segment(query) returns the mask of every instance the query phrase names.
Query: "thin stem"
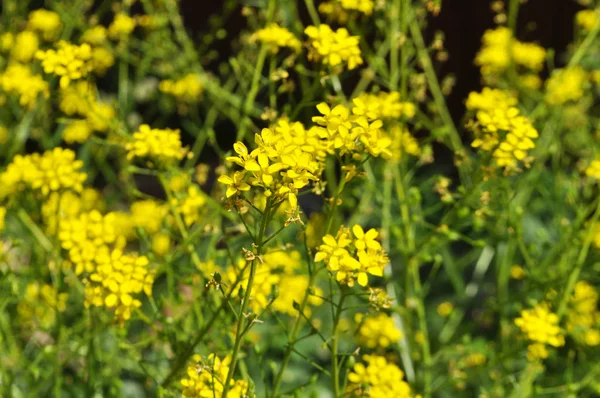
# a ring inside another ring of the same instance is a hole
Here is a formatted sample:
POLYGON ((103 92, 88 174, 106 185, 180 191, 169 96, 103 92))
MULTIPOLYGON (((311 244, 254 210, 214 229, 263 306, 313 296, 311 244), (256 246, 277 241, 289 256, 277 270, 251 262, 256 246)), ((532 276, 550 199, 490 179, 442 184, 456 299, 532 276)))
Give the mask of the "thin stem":
POLYGON ((334 398, 340 397, 340 387, 339 372, 340 370, 338 354, 339 346, 339 323, 343 310, 343 306, 346 296, 346 292, 344 287, 342 287, 340 295, 340 299, 336 307, 336 313, 334 319, 334 326, 332 338, 332 380, 333 386, 334 398))
POLYGON ((269 49, 266 44, 262 44, 259 51, 253 75, 251 86, 245 101, 242 111, 242 117, 241 122, 236 139, 237 141, 242 140, 245 136, 248 128, 251 123, 251 121, 248 114, 253 105, 258 93, 260 80, 265 62, 269 49))
POLYGON ((508 12, 508 26, 511 30, 513 34, 513 36, 516 36, 516 31, 518 15, 519 8, 520 4, 520 0, 510 0, 508 12))
POLYGON ((256 248, 256 257, 251 261, 250 268, 250 272, 238 318, 236 337, 231 357, 231 363, 224 386, 223 394, 223 398, 227 397, 229 386, 236 368, 239 352, 244 334, 248 329, 245 324, 245 314, 248 308, 258 261, 264 247, 263 240, 268 223, 271 215, 270 213, 273 202, 272 198, 268 198, 264 213, 262 216, 260 228, 255 242, 256 248))
POLYGON ((320 24, 320 19, 313 0, 305 0, 305 3, 312 22, 314 26, 319 26, 320 24))

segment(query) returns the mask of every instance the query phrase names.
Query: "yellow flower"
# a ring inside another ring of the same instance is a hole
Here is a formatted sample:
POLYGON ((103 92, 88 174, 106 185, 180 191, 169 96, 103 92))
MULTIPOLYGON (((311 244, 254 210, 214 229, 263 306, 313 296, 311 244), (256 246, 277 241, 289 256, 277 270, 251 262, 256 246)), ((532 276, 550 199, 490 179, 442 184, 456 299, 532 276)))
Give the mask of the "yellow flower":
POLYGON ((41 32, 46 40, 53 40, 60 32, 62 25, 59 15, 55 12, 43 9, 33 10, 29 15, 28 28, 34 30, 41 32))
MULTIPOLYGON (((183 387, 182 395, 186 398, 198 398, 223 397, 224 385, 230 369, 231 359, 230 355, 226 356, 222 360, 214 354, 210 354, 204 361, 201 356, 195 354, 192 363, 188 366, 186 377, 180 380, 183 387)), ((228 397, 237 398, 247 397, 248 389, 248 383, 242 380, 236 380, 232 379, 229 384, 228 397)))
MULTIPOLYGON (((278 285, 279 294, 272 305, 273 310, 293 316, 298 316, 298 310, 294 308, 294 302, 300 304, 309 286, 309 278, 305 275, 282 275, 278 285)), ((314 287, 313 292, 308 299, 308 304, 314 306, 320 306, 324 300, 319 297, 323 296, 323 292, 319 287, 314 287)), ((310 306, 307 305, 304 310, 304 315, 309 318, 312 312, 310 306)))
POLYGON ((69 144, 78 143, 85 143, 92 133, 92 129, 88 122, 84 120, 75 120, 67 125, 63 131, 62 136, 64 141, 69 144))
POLYGON ((374 0, 338 0, 342 8, 349 10, 355 10, 360 12, 366 15, 371 15, 373 10, 374 4, 374 0))
POLYGON ((131 220, 134 226, 145 229, 148 234, 156 234, 160 229, 164 219, 168 215, 168 210, 167 206, 154 200, 142 200, 134 202, 131 206, 131 220))
POLYGON ((577 25, 581 27, 584 31, 588 32, 591 31, 600 20, 599 14, 600 10, 593 10, 589 9, 587 10, 582 10, 577 13, 575 18, 577 25))
POLYGON ((68 149, 57 147, 52 150, 46 151, 41 155, 37 153, 25 156, 17 155, 0 176, 0 184, 4 184, 7 187, 12 187, 17 188, 21 184, 34 190, 39 190, 43 195, 47 195, 51 192, 66 189, 71 189, 78 192, 83 189, 83 183, 88 175, 80 171, 83 166, 83 162, 75 159, 75 153, 68 149))
POLYGON ((43 80, 42 76, 33 74, 29 66, 16 63, 9 65, 2 75, 0 73, 0 88, 7 93, 13 93, 19 96, 19 104, 29 109, 34 107, 40 97, 49 98, 50 93, 48 83, 43 80))
POLYGON ((512 265, 510 269, 510 276, 511 278, 519 280, 524 278, 526 274, 525 270, 520 266, 518 265, 512 265))
POLYGON ((288 47, 296 51, 300 51, 301 47, 301 43, 290 31, 285 28, 280 26, 276 23, 272 23, 266 27, 257 31, 250 37, 250 42, 258 41, 267 44, 273 53, 277 53, 280 47, 288 47))
POLYGON ((47 330, 54 326, 57 312, 64 312, 66 309, 66 304, 68 297, 68 293, 60 293, 51 285, 35 282, 27 285, 23 299, 17 306, 17 312, 21 322, 24 327, 35 328, 40 327, 47 330))
POLYGON ((173 96, 179 101, 186 103, 194 103, 200 98, 203 91, 203 86, 199 75, 191 73, 178 80, 165 80, 160 82, 159 87, 160 91, 173 96))
POLYGON ((555 70, 546 83, 546 103, 553 105, 561 105, 570 101, 576 101, 583 97, 587 79, 586 78, 586 74, 582 67, 577 66, 564 69, 559 69, 555 70))
POLYGON ((127 255, 118 249, 109 252, 100 252, 95 260, 97 264, 95 271, 89 277, 89 282, 86 286, 85 291, 86 298, 85 305, 104 306, 110 309, 114 309, 116 318, 121 322, 130 319, 132 310, 141 307, 141 301, 135 297, 143 291, 147 296, 152 294, 153 275, 148 270, 149 261, 145 256, 127 255))
POLYGON ((445 318, 449 316, 454 310, 454 306, 452 303, 448 302, 443 302, 438 305, 437 310, 438 315, 445 318))
POLYGON ((134 19, 125 14, 120 13, 116 15, 113 21, 109 26, 108 30, 108 34, 111 39, 117 39, 121 40, 129 36, 134 29, 136 24, 134 19))
POLYGON ((540 343, 529 344, 528 349, 527 357, 530 361, 534 361, 540 359, 546 359, 549 355, 549 353, 545 345, 541 343, 540 343))
POLYGON ((563 333, 559 325, 559 320, 558 316, 550 311, 547 304, 538 304, 532 310, 521 310, 521 317, 515 319, 515 323, 528 338, 530 340, 534 342, 550 345, 554 347, 559 347, 565 344, 563 333))
POLYGON ((165 256, 169 251, 171 247, 171 240, 168 234, 164 233, 157 233, 152 238, 152 252, 158 256, 165 256))
POLYGON ((402 333, 396 327, 392 318, 384 313, 381 313, 376 315, 363 318, 363 314, 356 314, 355 321, 360 324, 357 334, 357 338, 360 345, 365 346, 370 349, 380 348, 384 349, 397 342, 402 338, 402 333))
POLYGON ((103 76, 110 67, 114 65, 115 59, 113 53, 106 47, 94 47, 92 50, 92 57, 91 61, 92 65, 92 68, 97 75, 103 76))
POLYGON ((36 58, 40 59, 45 73, 60 76, 60 88, 67 88, 71 82, 85 77, 93 70, 92 55, 92 49, 90 45, 86 43, 78 46, 62 40, 58 42, 56 50, 52 49, 45 51, 37 51, 36 58))
POLYGON ((33 31, 26 30, 16 35, 14 44, 11 51, 11 57, 17 61, 24 63, 30 62, 33 58, 38 50, 39 46, 39 41, 37 36, 33 31))
POLYGON ((346 28, 339 28, 334 32, 329 25, 322 24, 317 27, 313 26, 308 26, 304 32, 310 38, 311 50, 308 56, 316 60, 320 60, 326 65, 333 67, 340 65, 347 65, 348 69, 352 70, 363 63, 359 46, 360 36, 350 36, 346 28))
POLYGON ((348 375, 348 384, 346 393, 353 397, 365 396, 372 397, 382 397, 407 398, 412 397, 410 386, 403 380, 404 374, 400 368, 387 360, 384 356, 370 355, 362 355, 362 362, 356 363, 348 375))
POLYGON ((176 160, 181 160, 185 155, 186 149, 182 147, 179 130, 163 129, 151 129, 149 125, 144 124, 139 127, 139 131, 133 134, 133 142, 127 143, 125 147, 128 152, 127 157, 130 160, 136 158, 144 158, 146 157, 158 160, 162 162, 170 162, 176 160))
POLYGON ((512 56, 514 62, 527 68, 538 73, 543 68, 546 57, 546 50, 542 47, 533 43, 523 43, 515 40, 512 45, 512 56))
POLYGON ((106 41, 107 35, 107 31, 105 27, 100 25, 88 28, 82 35, 80 41, 86 43, 93 45, 103 45, 106 41))
POLYGON ((15 36, 10 32, 7 32, 0 34, 0 51, 2 52, 6 52, 12 49, 13 46, 15 41, 15 36))
POLYGON ((227 185, 226 197, 229 198, 242 192, 251 190, 251 186, 244 181, 245 172, 241 171, 236 171, 232 177, 225 175, 220 176, 217 180, 221 183, 227 185))

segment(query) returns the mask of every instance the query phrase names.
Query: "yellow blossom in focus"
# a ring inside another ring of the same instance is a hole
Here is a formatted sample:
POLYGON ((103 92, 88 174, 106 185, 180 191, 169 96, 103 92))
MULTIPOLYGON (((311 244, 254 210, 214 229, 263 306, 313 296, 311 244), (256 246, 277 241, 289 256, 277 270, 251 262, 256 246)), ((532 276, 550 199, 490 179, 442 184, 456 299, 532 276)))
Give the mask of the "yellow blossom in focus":
POLYGON ((56 49, 52 49, 45 51, 37 51, 36 58, 40 59, 45 73, 60 76, 60 88, 68 87, 71 81, 80 79, 85 77, 93 70, 92 53, 92 49, 90 45, 86 43, 79 46, 62 40, 57 43, 56 49))
POLYGON ((41 32, 45 40, 54 40, 60 32, 62 25, 59 15, 55 12, 43 9, 38 9, 30 12, 28 20, 28 27, 29 29, 41 32))
POLYGON ((359 344, 370 349, 382 348, 384 349, 397 342, 402 338, 402 333, 396 327, 392 318, 384 313, 380 313, 373 316, 368 316, 364 319, 362 314, 356 314, 354 321, 360 326, 357 332, 357 339, 359 344))
MULTIPOLYGON (((204 361, 201 356, 196 354, 193 357, 192 363, 188 366, 186 377, 180 381, 183 387, 182 396, 186 398, 198 398, 223 397, 224 385, 230 369, 231 359, 230 355, 226 356, 222 360, 214 354, 210 354, 204 361)), ((248 383, 242 380, 237 380, 231 379, 227 396, 233 398, 244 398, 248 396, 248 383)))
POLYGON ((148 269, 149 261, 145 256, 140 256, 125 254, 118 248, 109 253, 105 252, 100 252, 95 260, 97 264, 95 271, 89 277, 89 282, 85 288, 85 306, 104 306, 115 311, 115 315, 118 321, 125 321, 129 319, 133 310, 141 306, 141 302, 136 296, 143 292, 147 295, 151 295, 153 280, 153 276, 148 269))
POLYGON ((27 63, 31 61, 34 57, 39 47, 39 40, 37 36, 33 31, 26 30, 16 35, 14 43, 12 47, 11 53, 11 57, 15 60, 23 63, 27 63))
POLYGON ((521 317, 515 319, 515 323, 528 338, 531 341, 543 344, 547 344, 556 347, 564 346, 565 342, 562 330, 558 324, 559 320, 558 316, 550 311, 548 305, 544 304, 539 304, 530 310, 521 310, 521 317))
POLYGON ((298 52, 301 48, 301 43, 290 31, 285 28, 280 26, 276 23, 272 23, 266 27, 257 31, 250 37, 250 41, 258 41, 267 44, 273 53, 278 53, 279 48, 288 47, 298 52))
POLYGON ((386 397, 403 398, 408 398, 412 397, 410 386, 403 380, 404 374, 400 368, 393 363, 388 361, 384 356, 370 355, 363 355, 360 362, 355 364, 348 375, 348 379, 349 383, 346 389, 346 394, 351 397, 373 397, 382 398, 386 397))
POLYGON ((203 86, 200 77, 196 74, 191 73, 178 80, 165 80, 160 82, 159 87, 160 91, 173 96, 179 101, 186 103, 194 103, 200 98, 203 91, 203 86))
POLYGON ((321 61, 326 65, 333 67, 347 63, 348 70, 352 70, 363 63, 359 46, 360 36, 350 36, 346 28, 339 28, 334 32, 327 24, 322 24, 317 27, 313 26, 308 26, 304 32, 310 39, 311 49, 309 53, 309 57, 317 61, 321 61))
POLYGON ((583 97, 586 80, 586 74, 582 67, 577 66, 564 69, 556 69, 546 83, 546 103, 553 105, 561 105, 570 101, 576 101, 583 97))
POLYGON ((158 160, 162 162, 169 162, 183 159, 187 150, 182 147, 179 130, 163 129, 153 129, 148 125, 144 124, 139 127, 139 131, 133 134, 133 141, 126 144, 125 148, 128 152, 127 156, 129 160, 136 158, 144 158, 146 157, 158 160))
POLYGON ((116 15, 113 21, 108 28, 108 34, 111 39, 123 39, 130 35, 135 28, 136 23, 134 19, 125 14, 120 13, 116 15))

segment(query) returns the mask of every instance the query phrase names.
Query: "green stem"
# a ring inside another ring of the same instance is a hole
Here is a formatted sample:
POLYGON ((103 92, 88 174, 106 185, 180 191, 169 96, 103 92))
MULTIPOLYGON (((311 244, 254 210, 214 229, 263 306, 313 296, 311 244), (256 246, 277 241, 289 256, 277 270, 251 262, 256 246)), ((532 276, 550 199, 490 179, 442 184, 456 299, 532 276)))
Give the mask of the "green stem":
POLYGON ((314 0, 305 0, 305 3, 312 22, 314 26, 319 26, 320 22, 319 15, 314 4, 314 0))
POLYGON ((390 88, 392 91, 396 91, 398 87, 399 76, 398 65, 398 38, 400 27, 400 16, 401 0, 393 0, 389 14, 391 26, 389 37, 390 53, 390 88))
POLYGON ((520 0, 510 0, 508 12, 508 26, 511 30, 513 34, 513 37, 516 37, 516 32, 517 22, 518 12, 520 4, 520 0))
POLYGON ((260 48, 254 71, 251 86, 247 97, 246 98, 242 112, 242 117, 241 122, 236 139, 239 141, 245 137, 247 129, 251 123, 251 121, 248 115, 253 105, 258 93, 260 80, 265 62, 269 49, 266 44, 262 44, 260 48))
MULTIPOLYGON (((235 340, 231 358, 231 363, 224 386, 222 398, 226 398, 227 396, 231 381, 236 368, 239 353, 244 333, 249 329, 250 325, 246 328, 245 321, 246 317, 244 315, 248 309, 250 299, 257 266, 257 258, 252 260, 250 267, 250 273, 238 317, 238 321, 235 340)), ((256 257, 260 257, 264 246, 263 244, 263 240, 268 223, 271 215, 270 212, 273 202, 271 198, 268 198, 257 237, 255 242, 256 248, 256 257)))
POLYGON ((598 200, 597 208, 590 222, 588 230, 585 237, 583 245, 577 258, 575 266, 569 276, 566 287, 564 291, 558 307, 557 314, 559 318, 563 316, 566 310, 568 302, 574 287, 579 278, 583 266, 588 254, 590 247, 595 235, 598 220, 600 217, 600 200, 598 200))
POLYGON ((338 303, 336 308, 336 312, 334 320, 334 326, 332 338, 332 380, 333 386, 334 398, 340 397, 340 385, 339 374, 340 370, 338 354, 339 346, 339 323, 343 310, 343 306, 346 296, 345 288, 343 286, 340 293, 340 299, 338 303))

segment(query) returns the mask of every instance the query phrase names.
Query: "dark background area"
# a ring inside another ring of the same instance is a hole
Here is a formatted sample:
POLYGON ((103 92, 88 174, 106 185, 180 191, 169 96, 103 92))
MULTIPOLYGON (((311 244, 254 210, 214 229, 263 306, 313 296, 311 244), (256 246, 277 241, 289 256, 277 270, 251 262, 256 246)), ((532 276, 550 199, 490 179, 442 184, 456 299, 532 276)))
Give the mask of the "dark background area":
MULTIPOLYGON (((436 16, 429 14, 429 23, 426 34, 426 40, 430 41, 435 31, 441 30, 445 36, 445 47, 449 54, 449 59, 440 68, 441 77, 452 73, 456 78, 456 84, 447 102, 454 120, 458 123, 464 114, 464 100, 469 92, 480 88, 479 69, 472 63, 480 46, 481 37, 485 30, 496 26, 493 20, 495 14, 491 9, 492 0, 443 0, 440 14, 436 16)), ((546 48, 553 48, 556 54, 563 54, 573 36, 573 21, 576 12, 583 8, 574 0, 529 0, 519 8, 517 31, 518 40, 536 42, 546 48)), ((222 12, 224 5, 223 0, 181 0, 181 9, 185 24, 194 37, 200 37, 207 27, 210 16, 222 12)), ((225 27, 229 37, 234 37, 244 28, 245 20, 241 13, 241 7, 227 19, 225 27)), ((228 53, 231 49, 226 40, 218 43, 218 52, 226 59, 228 53)), ((309 18, 303 0, 296 0, 302 20, 308 22, 309 18)))

